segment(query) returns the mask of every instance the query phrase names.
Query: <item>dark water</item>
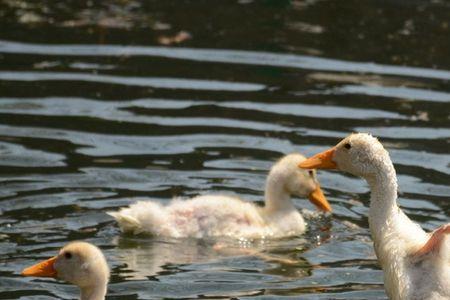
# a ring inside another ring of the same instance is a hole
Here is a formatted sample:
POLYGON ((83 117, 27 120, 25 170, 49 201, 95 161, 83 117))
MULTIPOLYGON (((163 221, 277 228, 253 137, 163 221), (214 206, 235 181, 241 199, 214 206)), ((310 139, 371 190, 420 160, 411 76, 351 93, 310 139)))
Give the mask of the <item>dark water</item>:
MULTIPOLYGON (((239 195, 251 201, 260 201, 266 173, 272 162, 285 153, 297 151, 309 155, 327 148, 352 131, 367 131, 379 136, 390 152, 399 174, 401 207, 416 221, 429 230, 449 220, 450 136, 450 5, 448 1, 249 1, 42 1, 0 0, 0 299, 73 299, 78 292, 73 286, 50 279, 23 278, 19 274, 22 268, 54 254, 59 247, 72 240, 85 239, 103 248, 113 269, 108 299, 208 298, 271 299, 385 299, 380 271, 372 249, 367 220, 369 191, 364 181, 341 173, 320 171, 319 178, 335 212, 333 218, 310 219, 310 230, 305 236, 271 241, 230 241, 226 251, 213 251, 214 240, 184 240, 124 237, 105 211, 121 207, 140 199, 151 198, 167 204, 174 195, 187 197, 209 192, 239 195)), ((298 209, 313 209, 307 202, 297 198, 298 209)))

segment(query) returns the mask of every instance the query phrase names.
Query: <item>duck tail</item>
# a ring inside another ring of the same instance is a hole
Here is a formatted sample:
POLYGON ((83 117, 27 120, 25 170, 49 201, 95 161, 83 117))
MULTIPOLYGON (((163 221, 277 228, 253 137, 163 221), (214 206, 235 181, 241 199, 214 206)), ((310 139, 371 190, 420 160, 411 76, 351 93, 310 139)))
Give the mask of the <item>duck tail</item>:
POLYGON ((135 218, 134 217, 127 214, 126 211, 120 210, 122 211, 115 212, 109 211, 111 212, 107 212, 107 214, 113 217, 117 222, 121 230, 125 233, 139 234, 143 232, 143 229, 139 221, 135 218))

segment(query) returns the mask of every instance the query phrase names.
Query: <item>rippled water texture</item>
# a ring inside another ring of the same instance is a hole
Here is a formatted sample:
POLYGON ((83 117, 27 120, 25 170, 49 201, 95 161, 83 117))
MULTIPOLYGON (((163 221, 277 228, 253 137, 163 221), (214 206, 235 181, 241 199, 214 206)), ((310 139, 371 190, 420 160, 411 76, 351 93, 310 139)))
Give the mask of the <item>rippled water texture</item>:
MULTIPOLYGON (((351 131, 366 131, 378 136, 390 151, 399 175, 401 207, 427 230, 449 221, 450 167, 449 143, 450 79, 450 4, 446 1, 277 1, 273 0, 205 1, 40 1, 0 0, 0 299, 74 299, 77 288, 52 279, 21 278, 20 269, 52 255, 69 240, 85 239, 103 248, 113 271, 107 299, 211 298, 268 299, 385 299, 381 274, 373 252, 367 220, 369 189, 363 181, 342 173, 319 171, 320 182, 335 211, 332 217, 309 218, 310 230, 303 236, 286 239, 255 241, 175 239, 123 236, 105 211, 114 210, 143 198, 168 203, 173 196, 188 197, 209 192, 230 194, 261 203, 266 173, 273 162, 283 154, 298 151, 309 155, 333 145, 351 131), (219 251, 215 246, 219 242, 228 246, 219 251)), ((295 199, 298 210, 314 209, 306 200, 295 199)))

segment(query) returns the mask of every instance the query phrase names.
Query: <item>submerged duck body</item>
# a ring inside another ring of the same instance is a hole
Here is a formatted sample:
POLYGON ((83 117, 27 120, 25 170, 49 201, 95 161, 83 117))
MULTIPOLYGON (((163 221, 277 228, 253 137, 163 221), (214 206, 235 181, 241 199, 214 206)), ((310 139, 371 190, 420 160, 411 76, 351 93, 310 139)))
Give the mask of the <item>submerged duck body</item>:
POLYGON ((377 258, 384 272, 385 289, 390 299, 399 300, 439 300, 450 299, 450 237, 450 223, 442 226, 430 233, 426 233, 420 226, 409 219, 397 205, 397 179, 395 170, 388 153, 377 139, 368 134, 359 133, 351 135, 329 150, 318 154, 299 164, 301 168, 307 169, 312 168, 339 169, 364 178, 369 184, 371 192, 369 215, 369 225, 377 258))
POLYGON ((202 195, 187 200, 175 199, 168 205, 164 206, 158 203, 149 201, 140 201, 116 212, 109 212, 117 221, 122 231, 135 234, 144 233, 156 235, 175 237, 193 237, 198 238, 223 236, 249 238, 278 237, 302 234, 307 227, 302 216, 295 207, 291 200, 291 195, 306 196, 320 209, 326 211, 331 211, 331 207, 324 196, 314 174, 297 168, 295 166, 306 158, 299 154, 291 154, 284 157, 273 166, 267 178, 265 193, 265 206, 261 207, 234 197, 219 195, 202 195))

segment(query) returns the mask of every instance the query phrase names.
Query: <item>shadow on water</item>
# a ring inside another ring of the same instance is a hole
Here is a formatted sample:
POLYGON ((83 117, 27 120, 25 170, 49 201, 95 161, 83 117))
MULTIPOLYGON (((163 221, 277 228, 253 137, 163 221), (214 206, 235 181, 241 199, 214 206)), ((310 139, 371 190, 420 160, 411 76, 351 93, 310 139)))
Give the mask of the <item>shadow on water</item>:
MULTIPOLYGON (((428 230, 448 221, 450 208, 448 201, 450 168, 449 143, 450 65, 448 47, 450 5, 445 1, 249 1, 66 1, 59 3, 43 1, 0 0, 0 299, 74 299, 75 287, 49 279, 21 278, 20 269, 50 255, 70 240, 85 239, 103 248, 113 269, 108 299, 202 298, 315 299, 385 299, 380 271, 373 252, 367 220, 369 189, 363 181, 346 174, 322 171, 317 175, 334 211, 333 217, 309 217, 309 231, 302 237, 262 241, 169 239, 160 237, 133 237, 122 235, 106 212, 146 198, 167 204, 173 196, 189 197, 210 192, 232 194, 261 204, 266 173, 274 161, 284 154, 299 151, 308 156, 329 147, 352 131, 368 131, 379 137, 389 150, 398 172, 400 191, 399 203, 409 216, 428 230)), ((306 200, 295 199, 295 206, 301 211, 314 210, 306 200)))

